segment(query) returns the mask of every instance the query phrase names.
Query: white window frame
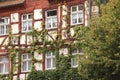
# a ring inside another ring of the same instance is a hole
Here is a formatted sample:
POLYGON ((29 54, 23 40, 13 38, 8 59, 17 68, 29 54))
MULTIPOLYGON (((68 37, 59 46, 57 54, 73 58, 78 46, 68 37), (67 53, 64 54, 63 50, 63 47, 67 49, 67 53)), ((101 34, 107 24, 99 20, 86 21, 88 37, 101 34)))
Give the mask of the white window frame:
POLYGON ((27 13, 27 14, 23 14, 21 17, 21 26, 22 24, 21 29, 22 32, 28 32, 33 30, 32 29, 33 24, 32 22, 32 18, 30 19, 29 20, 28 15, 34 16, 32 14, 32 13, 27 13), (23 23, 25 23, 26 21, 26 30, 24 31, 23 28, 23 23), (27 29, 29 28, 29 25, 28 22, 31 22, 32 24, 32 25, 31 27, 30 25, 31 29, 31 30, 27 29), (23 21, 23 16, 26 16, 27 18, 24 20, 23 21))
MULTIPOLYGON (((30 69, 29 68, 29 61, 31 61, 31 62, 32 63, 32 57, 30 59, 29 56, 32 54, 29 53, 25 53, 21 55, 21 71, 24 72, 30 72, 31 68, 30 69), (23 63, 26 62, 26 70, 23 70, 24 66, 23 68, 23 63), (24 55, 28 57, 26 59, 23 59, 23 57, 24 55)), ((32 65, 33 64, 31 64, 31 66, 32 68, 32 65)))
POLYGON ((73 59, 72 57, 71 60, 71 67, 78 67, 78 63, 75 56, 79 55, 83 55, 83 53, 81 49, 74 49, 73 51, 75 50, 76 52, 72 52, 73 59), (75 60, 76 64, 76 65, 73 64, 75 60))
MULTIPOLYGON (((9 30, 8 31, 7 28, 8 26, 8 30, 9 28, 10 22, 10 21, 9 17, 4 17, 0 19, 3 19, 3 21, 6 19, 7 19, 7 22, 3 22, 1 20, 0 25, 0 27, 3 26, 4 27, 4 31, 3 32, 5 33, 1 34, 0 35, 0 36, 4 35, 8 35, 9 31, 8 33, 9 30)), ((3 31, 1 30, 0 30, 1 33, 3 31)), ((0 29, 1 29, 2 28, 0 28, 0 29)))
POLYGON ((9 72, 4 70, 6 70, 5 67, 8 70, 9 60, 8 58, 9 57, 7 57, 3 56, 5 57, 0 57, 1 58, 3 59, 6 58, 8 59, 7 61, 0 61, 0 65, 3 65, 3 72, 0 72, 0 74, 9 74, 7 73, 9 72), (6 64, 7 64, 7 65, 6 66, 6 64))
POLYGON ((57 18, 57 9, 52 9, 54 10, 47 10, 45 13, 45 25, 46 29, 52 29, 57 28, 58 24, 57 26, 58 23, 57 18), (47 15, 48 14, 46 13, 50 11, 56 11, 56 16, 52 16, 48 17, 47 15), (52 27, 47 27, 47 19, 51 19, 51 24, 50 22, 51 26, 52 27), (53 27, 53 23, 52 25, 53 21, 53 18, 56 18, 56 27, 53 27))
POLYGON ((45 68, 46 70, 55 69, 55 65, 54 61, 55 59, 55 55, 52 55, 55 53, 51 52, 47 52, 45 55, 45 68), (51 67, 49 69, 47 66, 47 60, 50 59, 52 61, 50 63, 51 67), (48 53, 49 55, 50 56, 47 55, 48 53), (53 64, 54 64, 54 65, 53 66, 53 64))
POLYGON ((71 7, 71 25, 74 25, 83 24, 84 20, 83 17, 84 19, 83 9, 81 10, 79 10, 79 6, 83 6, 83 4, 78 5, 72 6, 71 7), (72 23, 73 19, 72 21, 72 15, 75 14, 77 15, 77 23, 72 23), (80 13, 82 16, 82 22, 78 22, 79 20, 78 14, 80 13), (74 7, 78 8, 77 9, 77 11, 73 12, 72 9, 74 7))

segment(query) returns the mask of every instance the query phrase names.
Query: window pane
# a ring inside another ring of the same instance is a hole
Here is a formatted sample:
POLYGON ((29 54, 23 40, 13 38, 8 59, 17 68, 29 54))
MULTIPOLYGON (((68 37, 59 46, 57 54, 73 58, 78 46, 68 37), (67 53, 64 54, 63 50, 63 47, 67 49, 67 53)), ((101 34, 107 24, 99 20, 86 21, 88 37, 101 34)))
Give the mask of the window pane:
POLYGON ((78 8, 79 12, 81 10, 83 10, 83 5, 79 5, 78 8))
POLYGON ((51 68, 51 59, 47 59, 47 63, 45 64, 47 64, 47 68, 51 68))
POLYGON ((53 18, 52 20, 53 24, 52 22, 53 26, 53 27, 57 27, 57 18, 53 18))
POLYGON ((7 57, 3 57, 3 61, 6 62, 8 62, 8 58, 7 57))
POLYGON ((32 30, 32 21, 29 21, 28 24, 28 30, 32 30))
POLYGON ((0 73, 3 73, 3 64, 0 64, 0 73))
POLYGON ((22 25, 22 31, 26 31, 27 29, 27 22, 23 22, 22 25))
POLYGON ((52 53, 51 52, 47 52, 46 55, 48 57, 52 55, 52 53))
POLYGON ((8 72, 8 63, 5 63, 5 72, 8 72))
POLYGON ((29 14, 28 17, 28 19, 32 19, 32 14, 29 14))
POLYGON ((29 52, 28 57, 29 60, 30 58, 31 60, 32 56, 29 52))
POLYGON ((31 70, 31 63, 32 65, 31 61, 28 61, 28 70, 31 70))
POLYGON ((57 15, 57 11, 55 10, 51 11, 48 11, 47 13, 47 17, 52 16, 56 16, 57 15))
POLYGON ((49 18, 47 18, 46 23, 46 28, 51 28, 51 19, 49 18))
POLYGON ((77 53, 77 49, 74 49, 72 52, 72 54, 76 54, 77 53))
POLYGON ((4 19, 4 23, 8 23, 9 21, 8 20, 10 19, 6 18, 4 19))
POLYGON ((77 62, 75 58, 72 58, 72 66, 77 66, 77 62))
POLYGON ((6 25, 6 33, 9 33, 9 25, 6 25))
POLYGON ((27 55, 23 55, 22 59, 27 59, 27 55))
POLYGON ((27 63, 25 62, 23 62, 22 69, 24 71, 28 70, 27 69, 27 63))
POLYGON ((24 14, 22 18, 24 19, 22 20, 24 20, 28 19, 27 18, 26 14, 25 16, 24 14))
POLYGON ((0 34, 4 34, 4 30, 5 30, 4 26, 0 26, 0 34))
POLYGON ((83 15, 84 14, 80 13, 78 15, 78 23, 84 22, 83 21, 83 15))
POLYGON ((75 6, 72 7, 72 12, 73 12, 77 11, 77 7, 75 6))
POLYGON ((55 58, 53 58, 53 64, 52 64, 54 68, 55 66, 55 58))
POLYGON ((73 24, 77 23, 77 14, 75 13, 73 14, 72 15, 72 24, 73 24))

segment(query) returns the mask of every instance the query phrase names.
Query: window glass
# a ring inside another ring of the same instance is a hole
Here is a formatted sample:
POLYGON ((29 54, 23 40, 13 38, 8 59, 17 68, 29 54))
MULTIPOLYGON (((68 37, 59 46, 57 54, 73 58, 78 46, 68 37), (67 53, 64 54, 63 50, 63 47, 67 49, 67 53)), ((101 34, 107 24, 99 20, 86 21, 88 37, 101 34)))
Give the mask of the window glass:
POLYGON ((1 18, 2 20, 0 22, 0 35, 7 35, 9 32, 8 33, 9 29, 9 23, 10 25, 9 20, 9 18, 7 17, 3 18, 1 18))
POLYGON ((83 5, 78 5, 74 6, 71 6, 71 25, 82 24, 83 22, 83 5))
POLYGON ((21 61, 22 67, 21 68, 23 72, 25 72, 28 71, 26 72, 30 71, 30 70, 32 66, 31 67, 32 63, 31 61, 32 57, 29 53, 25 53, 27 54, 22 54, 22 63, 21 61))
POLYGON ((27 32, 32 30, 32 14, 30 13, 26 14, 23 14, 22 17, 22 32, 27 32))
POLYGON ((52 16, 56 16, 57 15, 57 11, 55 10, 51 11, 48 11, 47 13, 47 17, 52 16))
POLYGON ((52 28, 56 28, 57 26, 57 10, 52 10, 50 11, 46 11, 46 19, 45 24, 46 22, 46 28, 48 29, 52 28))

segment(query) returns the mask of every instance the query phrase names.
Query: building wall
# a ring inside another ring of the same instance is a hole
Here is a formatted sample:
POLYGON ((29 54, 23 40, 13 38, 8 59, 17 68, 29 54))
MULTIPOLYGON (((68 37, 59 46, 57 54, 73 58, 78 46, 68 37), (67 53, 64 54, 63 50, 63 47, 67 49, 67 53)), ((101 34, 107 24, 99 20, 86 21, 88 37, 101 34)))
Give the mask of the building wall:
MULTIPOLYGON (((26 34, 21 32, 21 17, 23 14, 32 13, 32 25, 35 29, 40 30, 44 29, 43 28, 43 23, 45 20, 45 13, 47 10, 51 10, 56 9, 57 11, 57 18, 58 24, 58 28, 53 28, 55 29, 49 29, 49 35, 53 36, 51 37, 47 38, 50 40, 55 39, 56 36, 58 32, 58 29, 59 27, 62 37, 62 39, 66 39, 65 40, 69 39, 66 32, 67 27, 70 27, 70 32, 72 37, 74 34, 73 26, 70 25, 70 19, 68 20, 66 20, 66 16, 70 15, 70 10, 71 6, 82 4, 83 4, 83 20, 84 20, 82 24, 78 24, 87 26, 88 24, 89 12, 88 5, 88 1, 84 0, 72 0, 68 1, 65 3, 60 3, 63 5, 59 6, 58 5, 59 3, 50 2, 47 0, 26 0, 26 3, 23 5, 8 7, 0 9, 0 17, 9 17, 10 21, 10 26, 12 30, 12 34, 19 38, 18 39, 17 43, 15 43, 15 47, 24 49, 26 46, 30 45, 30 41, 31 41, 34 39, 30 36, 26 35, 26 34)), ((9 40, 8 35, 2 35, 4 36, 0 36, 0 56, 10 55, 9 54, 7 49, 10 49, 10 47, 5 48, 2 46, 7 45, 10 43, 10 38, 9 40)), ((35 52, 35 53, 34 57, 39 60, 43 60, 43 62, 35 64, 37 70, 45 70, 45 66, 44 55, 40 54, 39 54, 35 52)), ((26 77, 28 73, 29 72, 21 72, 20 67, 18 68, 18 72, 15 73, 14 80, 17 78, 15 77, 20 77, 21 80, 24 80, 26 77)), ((65 49, 60 49, 60 53, 63 54, 67 55, 68 51, 67 52, 67 48, 63 48, 65 49)), ((10 65, 9 66, 10 68, 10 65)))

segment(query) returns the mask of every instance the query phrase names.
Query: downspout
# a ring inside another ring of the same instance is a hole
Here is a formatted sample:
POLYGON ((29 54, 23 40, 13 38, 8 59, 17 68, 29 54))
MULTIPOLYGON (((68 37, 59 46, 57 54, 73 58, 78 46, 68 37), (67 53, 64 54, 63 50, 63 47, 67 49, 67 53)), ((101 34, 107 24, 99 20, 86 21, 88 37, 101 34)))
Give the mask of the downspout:
POLYGON ((91 19, 92 15, 92 0, 87 1, 89 2, 89 19, 91 19))

